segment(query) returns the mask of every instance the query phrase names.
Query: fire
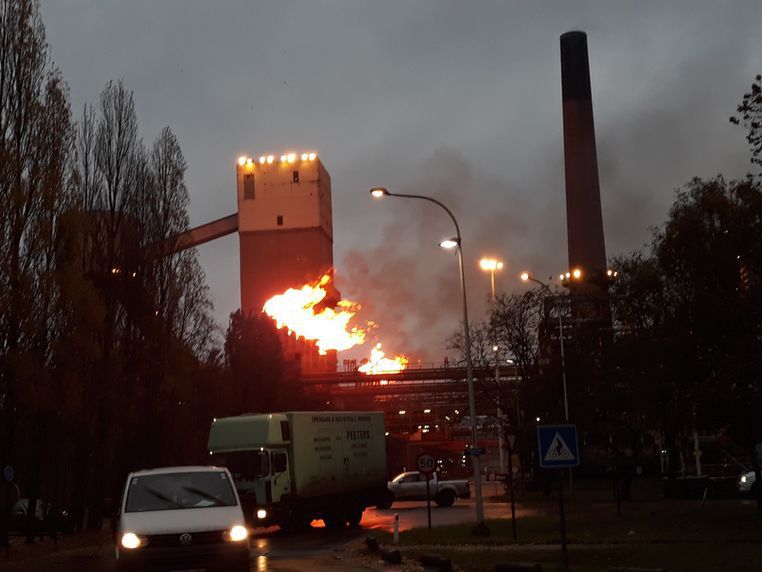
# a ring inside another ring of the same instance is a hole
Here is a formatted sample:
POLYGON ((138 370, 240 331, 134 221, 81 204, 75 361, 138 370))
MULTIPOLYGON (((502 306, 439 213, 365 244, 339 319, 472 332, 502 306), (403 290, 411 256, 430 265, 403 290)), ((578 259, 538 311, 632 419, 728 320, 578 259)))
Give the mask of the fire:
POLYGON ((382 344, 378 343, 371 350, 371 356, 369 362, 359 367, 359 371, 366 374, 391 373, 396 373, 406 369, 409 362, 408 358, 404 356, 397 356, 390 358, 385 357, 385 353, 381 349, 382 344))
POLYGON ((316 306, 322 302, 327 295, 326 287, 332 278, 327 273, 314 283, 305 285, 298 289, 292 288, 281 294, 275 295, 264 304, 263 311, 276 321, 278 328, 286 327, 290 333, 315 341, 321 355, 325 355, 328 350, 342 351, 363 343, 365 339, 365 331, 355 327, 350 328, 349 322, 360 308, 355 302, 340 300, 335 308, 328 307, 316 310, 316 306))

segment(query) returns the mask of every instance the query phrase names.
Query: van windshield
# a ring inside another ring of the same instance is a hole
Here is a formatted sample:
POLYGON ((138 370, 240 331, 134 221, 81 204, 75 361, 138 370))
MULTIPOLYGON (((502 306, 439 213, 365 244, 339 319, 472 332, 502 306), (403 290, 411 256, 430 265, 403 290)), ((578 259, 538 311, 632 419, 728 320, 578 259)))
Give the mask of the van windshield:
POLYGON ((239 451, 220 453, 215 453, 212 458, 215 465, 225 467, 229 470, 235 482, 249 481, 264 477, 270 474, 270 459, 268 451, 239 451))
POLYGON ((131 479, 127 493, 125 512, 138 512, 201 508, 220 506, 237 506, 237 501, 227 474, 221 471, 206 471, 202 472, 188 472, 156 474, 136 476, 131 479))

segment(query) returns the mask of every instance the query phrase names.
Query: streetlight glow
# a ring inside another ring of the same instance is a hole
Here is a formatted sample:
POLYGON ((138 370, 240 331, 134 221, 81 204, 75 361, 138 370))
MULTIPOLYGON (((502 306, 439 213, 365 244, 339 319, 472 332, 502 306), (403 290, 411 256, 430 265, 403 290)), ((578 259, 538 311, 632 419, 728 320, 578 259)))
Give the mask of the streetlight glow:
POLYGON ((530 279, 530 275, 528 272, 524 272, 520 274, 520 279, 525 282, 529 280, 530 279))
POLYGON ((582 275, 582 273, 581 269, 577 268, 575 268, 572 272, 572 276, 576 279, 580 279, 582 275))
POLYGON ((370 193, 373 198, 379 199, 389 194, 387 190, 388 189, 386 189, 382 187, 371 188, 370 193))
POLYGON ((454 248, 458 247, 459 243, 457 239, 453 238, 449 238, 451 239, 447 239, 440 241, 439 246, 445 249, 450 250, 454 249, 454 248))

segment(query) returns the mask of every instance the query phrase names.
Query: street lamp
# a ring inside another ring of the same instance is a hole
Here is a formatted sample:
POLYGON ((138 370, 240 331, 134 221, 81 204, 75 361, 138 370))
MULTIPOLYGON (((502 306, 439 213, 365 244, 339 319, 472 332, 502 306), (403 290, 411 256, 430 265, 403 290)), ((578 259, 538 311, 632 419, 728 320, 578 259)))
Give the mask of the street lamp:
MULTIPOLYGON (((558 315, 561 364, 563 389, 564 407, 564 418, 567 423, 569 420, 567 389, 565 362, 564 341, 562 313, 556 302, 556 307, 558 315)), ((537 283, 549 293, 551 293, 549 285, 535 278, 528 272, 523 272, 520 276, 521 280, 525 282, 531 281, 537 283)), ((581 270, 575 269, 573 272, 575 278, 579 279, 582 275, 581 270)), ((562 281, 564 277, 568 279, 571 273, 560 274, 562 281)))
MULTIPOLYGON (((441 202, 428 196, 392 193, 383 187, 375 187, 370 190, 371 196, 376 199, 387 197, 394 197, 424 200, 432 203, 443 209, 451 219, 455 227, 456 237, 439 242, 441 247, 447 249, 457 249, 462 297, 464 337, 468 394, 469 402, 469 412, 471 423, 471 432, 472 450, 477 450, 477 439, 476 428, 477 424, 470 334, 468 314, 465 278, 460 227, 452 212, 441 202)), ((477 526, 473 532, 484 535, 489 534, 484 519, 480 464, 479 455, 472 455, 474 470, 474 482, 476 501, 476 512, 477 526)))
MULTIPOLYGON (((479 262, 480 267, 482 270, 490 273, 491 283, 491 297, 493 316, 496 310, 496 299, 495 272, 504 268, 504 263, 494 258, 483 257, 479 262)), ((498 399, 497 417, 498 423, 498 434, 499 466, 501 472, 505 472, 505 460, 503 450, 504 446, 503 439, 503 413, 500 406, 500 399, 498 399)), ((496 387, 500 388, 500 362, 499 349, 498 345, 494 345, 493 350, 495 353, 496 362, 495 367, 495 379, 496 387)), ((497 336, 493 325, 493 342, 497 343, 497 336)), ((498 388, 498 396, 502 394, 498 388)))
POLYGON ((490 272, 491 280, 491 293, 493 305, 496 299, 495 278, 495 272, 498 270, 502 270, 504 266, 503 262, 495 259, 487 258, 482 258, 480 261, 480 268, 485 271, 490 272))

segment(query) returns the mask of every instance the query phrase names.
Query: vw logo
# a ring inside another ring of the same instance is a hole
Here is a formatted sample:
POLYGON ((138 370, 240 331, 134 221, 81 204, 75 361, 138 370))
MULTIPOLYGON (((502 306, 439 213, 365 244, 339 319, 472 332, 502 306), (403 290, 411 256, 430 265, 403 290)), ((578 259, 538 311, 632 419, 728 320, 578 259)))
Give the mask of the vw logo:
POLYGON ((180 535, 179 540, 180 544, 186 546, 191 544, 192 540, 192 536, 188 533, 183 533, 185 534, 180 535))

